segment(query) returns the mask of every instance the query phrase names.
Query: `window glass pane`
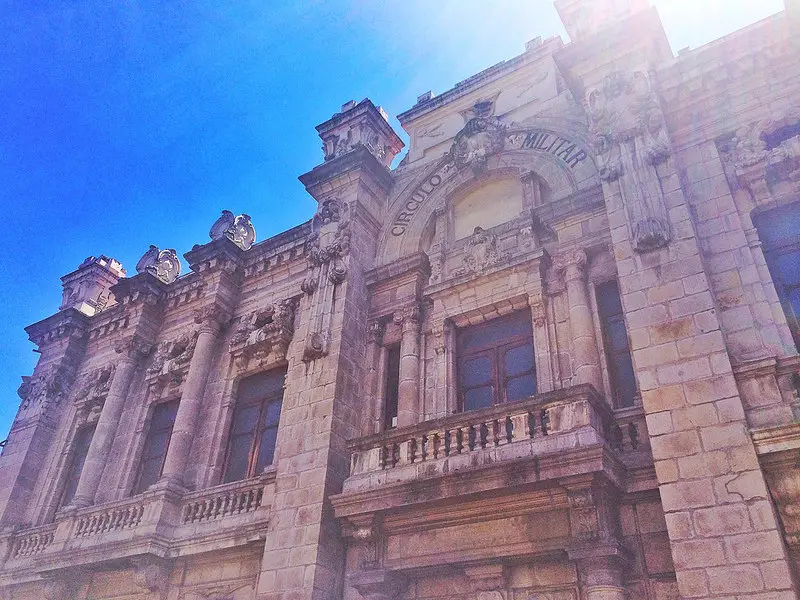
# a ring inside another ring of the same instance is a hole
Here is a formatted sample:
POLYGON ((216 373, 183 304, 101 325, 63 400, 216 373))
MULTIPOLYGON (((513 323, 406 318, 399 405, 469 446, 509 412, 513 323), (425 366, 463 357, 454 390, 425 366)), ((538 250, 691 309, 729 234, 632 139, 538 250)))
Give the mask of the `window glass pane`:
POLYGON ((143 453, 143 457, 145 460, 165 455, 171 431, 163 431, 161 432, 155 432, 148 436, 146 444, 143 453))
POLYGON ((225 482, 238 481, 246 478, 247 472, 248 461, 252 443, 252 437, 248 435, 234 437, 230 442, 228 461, 224 478, 225 482))
POLYGON ((387 430, 395 426, 398 409, 399 377, 400 357, 400 345, 394 345, 387 348, 386 367, 387 371, 384 401, 383 428, 387 430))
POLYGON ((532 337, 531 317, 529 311, 518 311, 507 316, 494 319, 482 324, 462 329, 457 332, 457 352, 462 353, 472 350, 495 347, 499 343, 519 336, 532 337))
POLYGON ((492 374, 492 365, 490 359, 485 356, 480 356, 475 358, 463 360, 461 364, 460 373, 463 386, 470 387, 491 382, 492 374))
POLYGON ((257 427, 260 408, 260 404, 242 405, 237 404, 234 411, 232 427, 232 435, 248 432, 252 432, 257 427))
POLYGON ((534 376, 531 374, 509 380, 506 385, 506 401, 511 402, 521 400, 533 396, 536 392, 536 384, 534 376))
POLYGON ((772 210, 755 218, 760 240, 767 247, 775 247, 796 240, 800 237, 800 206, 794 204, 789 206, 772 210))
POLYGON ((473 388, 464 392, 464 410, 466 411, 479 409, 489 407, 493 405, 493 390, 492 386, 485 386, 483 387, 473 388))
POLYGON ((775 263, 779 272, 781 283, 792 286, 800 283, 800 251, 795 251, 784 254, 776 259, 775 263))
POLYGON ((237 402, 245 402, 262 399, 268 395, 280 392, 283 388, 286 372, 286 368, 272 370, 254 375, 245 379, 240 382, 237 392, 237 402))
POLYGON ((616 358, 613 370, 616 374, 617 390, 618 399, 622 406, 632 406, 637 392, 632 362, 629 354, 625 353, 616 358))
POLYGON ((156 405, 153 410, 151 422, 151 429, 161 429, 167 427, 171 428, 171 427, 174 422, 179 402, 176 400, 156 405))
POLYGON ((623 312, 617 283, 612 281, 598 285, 596 288, 597 295, 598 311, 601 316, 621 315, 623 312))
POLYGON ((628 343, 627 332, 624 321, 618 320, 609 320, 606 325, 607 341, 611 351, 623 351, 628 350, 628 343))
POLYGON ((269 402, 266 408, 265 422, 265 426, 275 426, 278 424, 280 417, 282 403, 281 399, 276 401, 269 402))
POLYGON ((139 480, 136 492, 141 493, 143 492, 152 485, 156 483, 161 473, 162 461, 158 458, 143 461, 141 467, 139 480))
POLYGON ((511 376, 516 375, 530 371, 534 367, 533 346, 529 344, 506 350, 504 362, 506 375, 511 376))
POLYGON ((258 475, 262 473, 264 469, 272 464, 274 456, 277 434, 277 427, 271 427, 264 430, 261 436, 255 472, 253 475, 258 475))

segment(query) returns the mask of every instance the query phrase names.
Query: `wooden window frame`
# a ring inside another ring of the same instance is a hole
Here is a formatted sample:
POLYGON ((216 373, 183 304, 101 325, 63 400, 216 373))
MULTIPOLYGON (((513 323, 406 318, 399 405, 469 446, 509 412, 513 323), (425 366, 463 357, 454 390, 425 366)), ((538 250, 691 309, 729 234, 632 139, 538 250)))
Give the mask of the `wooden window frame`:
MULTIPOLYGON (((534 382, 534 395, 537 391, 538 383, 536 371, 535 349, 532 322, 530 332, 518 334, 505 338, 500 342, 488 342, 464 352, 458 351, 456 358, 457 401, 459 413, 473 409, 465 409, 465 397, 468 390, 486 387, 486 382, 469 386, 464 385, 462 374, 464 362, 484 356, 488 357, 491 365, 491 376, 489 382, 492 387, 492 406, 508 403, 508 382, 531 374, 534 382), (525 346, 530 346, 532 352, 530 369, 511 376, 507 376, 503 367, 505 355, 508 351, 525 346)), ((515 316, 514 312, 497 318, 497 320, 515 316)))
POLYGON ((280 414, 284 397, 285 387, 281 387, 280 389, 266 394, 262 397, 241 402, 237 401, 234 407, 228 434, 222 478, 224 483, 246 480, 260 475, 257 471, 260 448, 263 435, 268 430, 275 429, 276 442, 269 465, 274 464, 275 453, 277 449, 277 431, 280 426, 280 414), (236 411, 253 406, 258 406, 258 414, 257 423, 252 432, 244 477, 228 480, 228 475, 234 439, 233 431, 236 411), (269 407, 274 404, 279 404, 278 419, 272 424, 268 424, 266 420, 269 407))

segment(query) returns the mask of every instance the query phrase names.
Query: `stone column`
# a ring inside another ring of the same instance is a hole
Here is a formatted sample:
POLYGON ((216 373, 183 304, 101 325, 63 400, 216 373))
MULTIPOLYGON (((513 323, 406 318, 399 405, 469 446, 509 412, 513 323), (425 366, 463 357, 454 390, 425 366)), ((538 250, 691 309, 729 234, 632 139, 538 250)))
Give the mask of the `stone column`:
POLYGON ((555 263, 556 269, 564 274, 570 319, 570 326, 573 336, 573 349, 576 380, 577 384, 592 384, 599 392, 604 389, 591 306, 588 295, 586 281, 586 273, 587 257, 583 250, 578 249, 561 255, 556 258, 555 263))
POLYGON ((620 558, 615 556, 588 556, 576 560, 580 587, 586 600, 627 600, 627 596, 623 585, 622 562, 620 558))
POLYGON ((184 484, 183 474, 189 457, 208 376, 223 316, 221 308, 215 304, 195 312, 194 321, 200 325, 197 342, 184 385, 162 473, 162 480, 169 481, 180 485, 184 484))
POLYGON ((398 427, 413 425, 417 422, 418 415, 420 344, 419 345, 421 315, 418 307, 414 307, 404 313, 395 315, 395 321, 402 324, 402 335, 400 349, 401 356, 400 361, 398 400, 398 427))
POLYGON ((138 336, 133 336, 116 344, 115 350, 122 356, 117 366, 90 444, 73 501, 72 506, 80 508, 92 505, 114 440, 119 420, 125 406, 130 386, 140 360, 149 353, 150 345, 138 336))
POLYGON ((385 397, 386 351, 383 345, 383 337, 386 326, 381 322, 371 322, 368 328, 367 361, 369 368, 370 386, 372 390, 373 401, 366 412, 362 424, 362 433, 367 434, 379 433, 382 429, 382 418, 384 413, 385 397))

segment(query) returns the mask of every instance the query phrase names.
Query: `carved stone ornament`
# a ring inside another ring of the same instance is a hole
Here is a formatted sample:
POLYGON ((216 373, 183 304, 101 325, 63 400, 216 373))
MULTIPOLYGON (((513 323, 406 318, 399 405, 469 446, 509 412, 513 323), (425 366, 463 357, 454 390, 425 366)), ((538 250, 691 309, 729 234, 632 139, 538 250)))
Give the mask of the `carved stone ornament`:
POLYGON ((372 343, 378 346, 383 346, 383 339, 385 332, 385 324, 380 321, 371 321, 368 326, 368 340, 372 343))
POLYGON ((198 331, 185 332, 172 340, 166 340, 159 343, 156 347, 153 360, 146 372, 146 377, 151 380, 151 384, 168 384, 172 386, 177 386, 181 384, 188 369, 197 343, 198 331))
POLYGON ((351 229, 350 224, 350 212, 347 204, 337 199, 333 198, 321 202, 318 211, 312 221, 312 232, 307 244, 307 252, 309 263, 309 272, 300 288, 308 295, 312 296, 309 308, 310 321, 303 354, 303 360, 309 362, 327 355, 331 326, 335 286, 344 282, 347 274, 347 261, 350 250, 351 229))
POLYGON ((69 600, 73 590, 73 586, 67 580, 61 579, 52 579, 45 582, 42 589, 42 593, 44 600, 69 600))
POLYGON ((568 499, 570 507, 569 515, 572 538, 582 541, 589 541, 599 539, 600 530, 595 505, 595 500, 591 489, 582 489, 568 491, 568 499))
POLYGON ((149 250, 141 257, 136 266, 136 271, 140 274, 146 272, 150 273, 164 283, 169 284, 175 281, 181 273, 181 265, 175 249, 170 249, 160 250, 156 245, 150 245, 149 250))
POLYGON ((487 232, 480 227, 476 227, 473 233, 467 240, 464 251, 463 264, 460 268, 455 269, 452 275, 456 277, 469 274, 479 274, 489 268, 508 261, 511 253, 505 252, 500 252, 497 246, 497 237, 487 232))
POLYGON ((451 151, 452 157, 458 169, 470 168, 477 173, 485 170, 488 158, 503 151, 505 141, 505 127, 496 118, 488 116, 493 113, 493 101, 483 101, 475 104, 472 111, 473 116, 456 136, 451 151))
POLYGON ((114 346, 115 352, 137 362, 147 357, 152 350, 152 345, 137 335, 133 335, 123 339, 117 340, 114 346))
POLYGON ((304 280, 301 285, 302 290, 309 295, 313 294, 320 285, 321 272, 326 271, 327 278, 334 284, 341 283, 345 279, 347 272, 347 267, 343 259, 349 254, 351 232, 347 205, 335 199, 323 201, 312 222, 312 233, 307 244, 307 253, 310 267, 308 276, 304 280))
POLYGON ((195 589, 185 591, 180 597, 181 600, 251 600, 253 596, 255 585, 249 582, 239 582, 216 585, 195 589))
POLYGON ((260 365, 266 364, 272 353, 274 360, 280 360, 286 357, 287 350, 294 334, 295 315, 298 304, 296 299, 290 298, 244 315, 238 325, 235 332, 230 341, 230 350, 234 355, 237 366, 241 369, 246 369, 251 358, 258 361, 260 365))
POLYGON ((659 102, 646 73, 638 71, 631 74, 616 72, 606 77, 601 87, 587 94, 587 111, 590 121, 590 135, 600 178, 609 183, 618 183, 630 226, 632 246, 638 252, 646 252, 666 246, 671 238, 668 216, 657 167, 668 160, 671 150, 663 115, 659 102))
POLYGON ((231 211, 223 210, 222 214, 212 226, 209 235, 212 240, 216 240, 226 237, 236 244, 239 248, 245 251, 249 250, 255 241, 256 237, 256 232, 251 222, 251 217, 246 214, 235 216, 231 211))
POLYGON ((80 384, 74 397, 75 401, 80 403, 104 397, 110 388, 116 366, 115 364, 109 364, 84 374, 80 381, 80 384))
POLYGON ((149 592, 157 592, 162 594, 166 592, 170 571, 168 564, 154 561, 143 560, 134 566, 132 579, 135 585, 149 592))
POLYGON ((74 372, 70 369, 63 366, 58 367, 51 366, 40 369, 31 376, 22 376, 22 382, 17 391, 18 395, 22 399, 21 410, 26 410, 33 407, 40 406, 44 408, 50 406, 57 406, 67 394, 74 378, 74 372))

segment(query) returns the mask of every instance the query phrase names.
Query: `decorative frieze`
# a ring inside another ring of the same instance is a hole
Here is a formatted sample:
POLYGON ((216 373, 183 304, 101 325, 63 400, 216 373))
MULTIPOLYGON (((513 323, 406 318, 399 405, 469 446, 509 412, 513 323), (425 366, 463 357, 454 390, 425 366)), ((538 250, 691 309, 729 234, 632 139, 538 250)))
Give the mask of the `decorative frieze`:
POLYGON ((607 183, 618 185, 628 217, 632 246, 638 252, 646 252, 666 246, 671 240, 670 225, 657 167, 668 160, 671 150, 663 115, 658 99, 645 72, 624 73, 617 71, 606 77, 601 87, 587 93, 587 110, 590 120, 590 135, 600 178, 607 183))

